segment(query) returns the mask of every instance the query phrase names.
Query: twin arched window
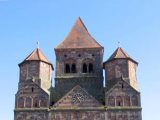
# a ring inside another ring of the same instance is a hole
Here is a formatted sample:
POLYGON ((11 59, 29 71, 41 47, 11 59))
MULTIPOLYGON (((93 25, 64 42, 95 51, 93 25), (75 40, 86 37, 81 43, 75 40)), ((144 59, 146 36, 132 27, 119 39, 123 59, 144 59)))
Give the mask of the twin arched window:
POLYGON ((67 73, 76 73, 77 72, 76 68, 76 64, 75 60, 70 59, 65 62, 65 67, 64 72, 67 73))
POLYGON ((93 64, 92 63, 86 64, 88 63, 83 63, 83 71, 81 72, 86 73, 93 73, 94 72, 93 68, 93 64))
POLYGON ((76 64, 73 63, 73 64, 66 63, 65 66, 65 73, 76 73, 76 64))
MULTIPOLYGON (((65 64, 64 69, 64 73, 77 73, 76 63, 75 60, 70 59, 66 61, 65 64)), ((87 60, 89 59, 85 60, 82 62, 82 73, 93 73, 94 72, 94 68, 93 61, 91 60, 87 60)))
POLYGON ((82 73, 93 73, 94 71, 93 60, 89 59, 87 59, 83 61, 82 68, 82 73))

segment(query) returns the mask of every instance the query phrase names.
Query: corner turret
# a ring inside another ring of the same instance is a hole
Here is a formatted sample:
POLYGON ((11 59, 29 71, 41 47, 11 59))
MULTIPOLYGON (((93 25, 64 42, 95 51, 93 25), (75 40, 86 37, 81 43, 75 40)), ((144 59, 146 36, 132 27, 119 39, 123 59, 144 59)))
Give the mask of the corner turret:
POLYGON ((31 80, 33 81, 38 85, 44 90, 47 92, 49 92, 50 86, 51 88, 51 84, 52 74, 53 66, 45 56, 42 51, 38 48, 36 48, 24 61, 19 64, 20 70, 20 74, 19 87, 22 87, 25 83, 30 81, 31 80))
POLYGON ((138 85, 137 80, 136 69, 138 65, 138 62, 137 62, 128 55, 122 48, 118 47, 108 60, 105 63, 104 61, 105 77, 106 83, 107 85, 107 81, 113 80, 118 78, 123 77, 123 79, 127 82, 134 88, 137 90, 138 90, 138 85))

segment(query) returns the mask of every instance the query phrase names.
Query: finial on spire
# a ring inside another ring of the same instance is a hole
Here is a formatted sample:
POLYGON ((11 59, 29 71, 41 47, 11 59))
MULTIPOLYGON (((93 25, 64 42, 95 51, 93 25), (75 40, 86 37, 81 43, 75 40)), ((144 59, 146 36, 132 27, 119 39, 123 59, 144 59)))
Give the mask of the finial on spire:
POLYGON ((37 48, 39 48, 39 41, 37 41, 37 48))

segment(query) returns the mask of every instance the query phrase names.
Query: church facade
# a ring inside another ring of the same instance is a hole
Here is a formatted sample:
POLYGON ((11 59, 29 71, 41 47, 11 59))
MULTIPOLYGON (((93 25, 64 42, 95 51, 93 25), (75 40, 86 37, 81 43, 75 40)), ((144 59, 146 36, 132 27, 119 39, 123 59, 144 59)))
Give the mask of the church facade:
POLYGON ((56 58, 55 77, 55 87, 52 87, 52 73, 54 68, 51 62, 46 58, 41 49, 37 48, 23 61, 19 65, 20 70, 20 74, 18 86, 18 90, 15 96, 14 120, 142 120, 141 109, 140 91, 139 91, 136 73, 136 70, 138 63, 127 54, 122 48, 118 47, 108 60, 103 63, 103 55, 104 49, 89 33, 82 20, 79 17, 69 34, 55 49, 56 58), (105 79, 103 73, 103 69, 105 72, 105 79), (105 81, 105 86, 103 84, 105 81))

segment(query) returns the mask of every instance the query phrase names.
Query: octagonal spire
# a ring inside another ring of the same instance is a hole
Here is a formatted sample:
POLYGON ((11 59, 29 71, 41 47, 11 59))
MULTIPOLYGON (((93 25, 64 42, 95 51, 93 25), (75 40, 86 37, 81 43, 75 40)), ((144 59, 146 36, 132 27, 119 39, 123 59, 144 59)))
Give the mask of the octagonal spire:
POLYGON ((128 59, 137 64, 139 63, 133 59, 120 47, 118 47, 115 51, 105 63, 109 62, 110 61, 117 59, 128 59))
POLYGON ((50 61, 49 63, 49 61, 45 56, 41 50, 40 48, 36 48, 24 61, 19 64, 20 65, 24 63, 24 62, 31 61, 40 61, 50 64, 52 67, 53 69, 53 65, 52 65, 50 61))

